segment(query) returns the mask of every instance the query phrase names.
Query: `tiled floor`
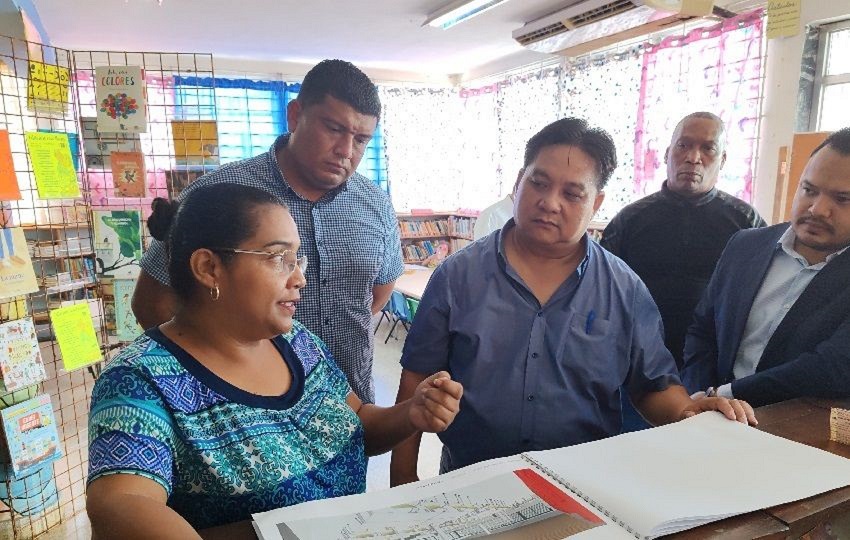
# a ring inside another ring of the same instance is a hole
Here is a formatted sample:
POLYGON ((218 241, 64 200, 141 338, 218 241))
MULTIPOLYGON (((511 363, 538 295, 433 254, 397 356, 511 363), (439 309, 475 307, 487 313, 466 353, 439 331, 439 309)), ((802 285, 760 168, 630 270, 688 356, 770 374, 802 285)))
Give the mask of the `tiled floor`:
MULTIPOLYGON (((404 328, 399 325, 394 334, 398 339, 390 338, 388 344, 383 344, 390 327, 385 321, 380 327, 375 337, 376 342, 374 368, 376 399, 378 405, 386 406, 394 403, 401 370, 399 363, 402 347, 406 334, 404 328)), ((90 525, 85 514, 81 513, 39 537, 39 540, 85 540, 91 537, 90 525)), ((430 434, 424 434, 418 468, 420 479, 435 476, 438 472, 441 446, 437 436, 430 434)), ((390 458, 389 453, 370 459, 367 477, 367 492, 388 488, 389 484, 389 468, 390 458)))

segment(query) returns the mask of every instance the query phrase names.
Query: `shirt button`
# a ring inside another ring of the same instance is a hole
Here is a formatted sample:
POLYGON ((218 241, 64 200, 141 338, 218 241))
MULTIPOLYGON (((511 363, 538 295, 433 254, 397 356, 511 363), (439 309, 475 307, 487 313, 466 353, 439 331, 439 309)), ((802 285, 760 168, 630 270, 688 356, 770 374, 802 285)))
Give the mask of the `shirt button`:
POLYGON ((322 279, 321 282, 322 285, 327 285, 328 281, 328 279, 324 278, 326 279, 322 279))
POLYGON ((331 320, 330 318, 325 318, 323 322, 324 322, 325 325, 329 325, 331 320))
POLYGON ((317 245, 321 246, 324 245, 324 241, 322 240, 318 240, 317 245))
POLYGON ((539 354, 535 352, 531 354, 532 358, 538 358, 539 354))
POLYGON ((543 311, 538 311, 537 314, 538 317, 543 317, 543 311))
POLYGON ((534 395, 529 395, 527 398, 528 401, 533 401, 534 399, 534 395))

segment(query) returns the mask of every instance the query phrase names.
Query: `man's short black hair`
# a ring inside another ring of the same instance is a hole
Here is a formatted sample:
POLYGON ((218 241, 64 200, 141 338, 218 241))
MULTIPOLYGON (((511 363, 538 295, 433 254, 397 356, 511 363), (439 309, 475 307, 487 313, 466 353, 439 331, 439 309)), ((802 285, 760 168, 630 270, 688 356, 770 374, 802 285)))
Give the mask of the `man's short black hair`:
POLYGON ((348 61, 336 59, 322 61, 312 68, 306 75, 302 83, 297 99, 304 108, 320 103, 329 95, 349 105, 359 113, 380 119, 381 105, 376 86, 362 71, 348 61))
POLYGON ((544 147, 555 145, 566 145, 578 147, 590 156, 595 163, 597 172, 597 190, 602 191, 610 178, 617 165, 616 149, 612 138, 607 132, 599 128, 591 128, 585 120, 577 118, 564 118, 549 124, 531 138, 526 145, 524 161, 524 167, 528 167, 533 162, 544 147))
POLYGON ((810 157, 812 157, 820 150, 826 146, 828 146, 843 156, 847 156, 850 155, 850 126, 831 133, 821 144, 817 146, 811 154, 810 157))

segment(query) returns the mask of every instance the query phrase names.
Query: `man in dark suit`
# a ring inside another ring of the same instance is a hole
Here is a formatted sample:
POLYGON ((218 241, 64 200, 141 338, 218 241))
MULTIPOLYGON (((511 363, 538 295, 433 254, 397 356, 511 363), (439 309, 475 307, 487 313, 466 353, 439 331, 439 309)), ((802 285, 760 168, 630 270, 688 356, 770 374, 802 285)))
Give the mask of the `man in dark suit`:
POLYGON ((850 224, 850 127, 831 134, 812 154, 804 170, 793 202, 791 222, 761 229, 741 230, 730 239, 699 305, 686 339, 683 381, 691 392, 708 389, 707 393, 746 400, 754 407, 803 396, 832 398, 850 396, 850 224))

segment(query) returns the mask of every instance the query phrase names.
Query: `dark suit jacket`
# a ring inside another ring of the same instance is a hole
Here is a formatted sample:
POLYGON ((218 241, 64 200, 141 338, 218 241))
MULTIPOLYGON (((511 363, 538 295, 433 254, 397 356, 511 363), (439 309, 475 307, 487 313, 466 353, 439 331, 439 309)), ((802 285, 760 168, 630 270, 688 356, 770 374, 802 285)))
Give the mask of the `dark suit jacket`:
POLYGON ((685 343, 685 365, 682 371, 683 382, 691 392, 732 382, 732 391, 736 398, 747 400, 753 407, 804 396, 833 398, 850 396, 850 249, 830 261, 813 279, 780 323, 765 347, 755 374, 733 381, 733 367, 751 307, 777 249, 777 242, 790 224, 786 223, 766 228, 743 230, 735 234, 726 246, 708 286, 696 310, 685 343))

